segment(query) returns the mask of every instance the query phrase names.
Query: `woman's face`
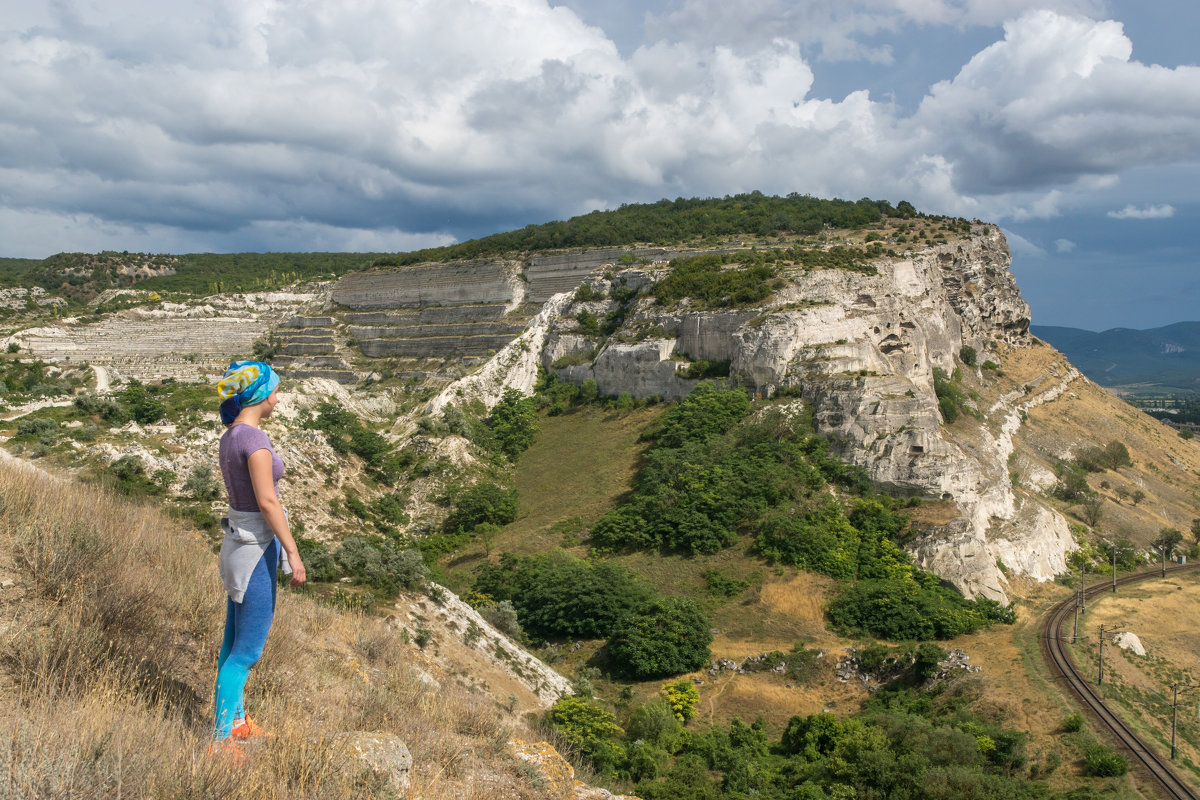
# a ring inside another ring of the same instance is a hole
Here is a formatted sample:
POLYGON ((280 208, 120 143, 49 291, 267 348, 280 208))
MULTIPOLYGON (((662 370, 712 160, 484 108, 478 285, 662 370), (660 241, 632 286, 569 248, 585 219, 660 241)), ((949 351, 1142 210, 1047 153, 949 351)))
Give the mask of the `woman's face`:
POLYGON ((275 389, 262 404, 263 408, 263 412, 262 417, 265 418, 270 416, 278 402, 279 398, 279 393, 278 389, 275 389))

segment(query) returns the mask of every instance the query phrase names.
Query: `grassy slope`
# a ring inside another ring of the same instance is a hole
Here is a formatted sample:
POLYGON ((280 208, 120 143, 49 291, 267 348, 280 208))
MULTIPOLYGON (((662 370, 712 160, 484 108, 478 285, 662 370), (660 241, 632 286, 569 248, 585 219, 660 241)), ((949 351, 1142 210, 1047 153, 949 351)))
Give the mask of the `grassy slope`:
POLYGON ((341 731, 390 731, 406 741, 414 757, 413 798, 537 797, 504 746, 513 729, 495 703, 484 694, 467 692, 448 676, 432 689, 414 667, 429 661, 380 620, 336 612, 290 592, 282 592, 272 635, 247 688, 247 702, 259 722, 277 735, 253 748, 249 766, 238 770, 204 753, 211 730, 212 669, 222 628, 223 604, 213 556, 203 544, 157 511, 8 462, 0 465, 0 622, 8 640, 0 659, 0 779, 10 796, 131 797, 359 798, 376 796, 371 788, 339 775, 343 757, 323 736, 341 731))

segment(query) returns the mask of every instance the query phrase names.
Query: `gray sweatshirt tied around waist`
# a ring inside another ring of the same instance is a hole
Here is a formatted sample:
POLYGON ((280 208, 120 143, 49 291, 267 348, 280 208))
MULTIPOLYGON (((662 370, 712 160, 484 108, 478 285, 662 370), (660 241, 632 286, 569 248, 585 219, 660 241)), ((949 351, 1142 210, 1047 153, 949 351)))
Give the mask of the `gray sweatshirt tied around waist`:
MULTIPOLYGON (((241 603, 254 570, 275 537, 274 533, 260 511, 239 511, 229 508, 225 517, 220 520, 225 535, 222 543, 219 560, 219 569, 228 597, 236 603, 241 603)), ((280 567, 285 574, 291 574, 292 570, 285 552, 280 548, 280 567)))

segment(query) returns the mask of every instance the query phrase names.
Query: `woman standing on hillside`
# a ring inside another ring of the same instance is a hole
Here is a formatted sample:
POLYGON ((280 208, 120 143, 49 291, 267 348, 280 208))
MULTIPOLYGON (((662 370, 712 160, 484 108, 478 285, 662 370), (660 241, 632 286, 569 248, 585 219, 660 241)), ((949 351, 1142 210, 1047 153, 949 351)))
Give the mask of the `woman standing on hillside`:
POLYGON ((243 692, 250 668, 260 659, 273 618, 277 572, 282 557, 283 572, 292 574, 291 586, 305 582, 305 571, 289 528, 287 513, 279 500, 277 484, 285 468, 259 424, 271 415, 278 401, 279 377, 267 363, 246 361, 233 361, 218 385, 221 420, 228 427, 220 440, 219 461, 229 501, 228 514, 221 522, 225 534, 220 553, 220 573, 227 593, 225 632, 219 658, 214 700, 216 729, 210 751, 242 757, 235 740, 264 735, 244 711, 243 692))

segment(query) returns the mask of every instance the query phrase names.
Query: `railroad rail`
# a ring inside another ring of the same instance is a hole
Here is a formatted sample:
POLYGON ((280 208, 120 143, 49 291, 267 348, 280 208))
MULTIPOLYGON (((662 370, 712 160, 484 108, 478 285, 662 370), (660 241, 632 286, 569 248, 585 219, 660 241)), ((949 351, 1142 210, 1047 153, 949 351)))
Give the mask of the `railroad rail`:
MULTIPOLYGON (((1150 748, 1107 706, 1093 686, 1080 673, 1064 643, 1065 636, 1063 632, 1066 621, 1073 612, 1074 596, 1054 607, 1044 621, 1041 633, 1043 654, 1047 660, 1060 674, 1072 691, 1092 714, 1109 729, 1120 743, 1149 774, 1171 800, 1200 800, 1199 796, 1175 774, 1168 762, 1150 748)), ((1160 577, 1163 571, 1156 569, 1117 578, 1117 586, 1160 577)), ((1085 598, 1111 591, 1112 582, 1105 582, 1086 589, 1085 598)), ((1172 566, 1165 571, 1168 575, 1195 570, 1200 564, 1172 566)))

